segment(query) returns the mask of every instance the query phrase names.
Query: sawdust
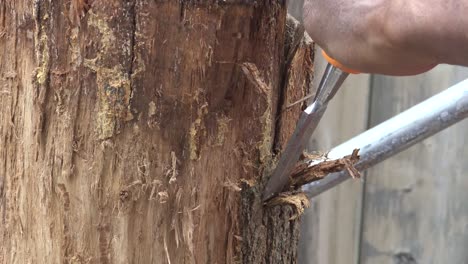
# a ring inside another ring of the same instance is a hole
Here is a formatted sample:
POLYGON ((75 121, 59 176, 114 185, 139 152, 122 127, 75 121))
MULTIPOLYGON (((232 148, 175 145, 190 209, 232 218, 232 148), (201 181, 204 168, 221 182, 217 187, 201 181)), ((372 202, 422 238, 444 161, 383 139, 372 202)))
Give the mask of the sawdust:
POLYGON ((310 207, 310 203, 308 198, 305 193, 301 192, 297 193, 286 192, 280 194, 272 199, 268 202, 267 206, 286 205, 290 205, 294 208, 295 214, 292 215, 289 220, 294 220, 300 217, 304 212, 306 208, 310 207))
POLYGON ((273 143, 273 139, 272 137, 274 124, 273 126, 274 119, 272 116, 272 90, 265 80, 262 76, 260 71, 257 66, 253 63, 246 62, 241 64, 241 68, 245 76, 249 82, 253 84, 253 85, 260 97, 264 99, 266 103, 266 108, 264 114, 260 116, 260 121, 263 127, 262 140, 258 142, 257 147, 260 152, 260 159, 261 163, 265 163, 267 161, 271 158, 271 150, 273 143))
POLYGON ((45 84, 49 76, 50 66, 50 58, 48 41, 48 35, 45 33, 47 32, 44 26, 41 26, 41 34, 36 41, 38 41, 37 47, 37 55, 39 63, 39 64, 36 70, 36 80, 38 84, 43 85, 45 84))
POLYGON ((124 122, 132 120, 134 117, 130 110, 130 101, 133 93, 131 85, 130 74, 125 64, 110 64, 105 62, 104 58, 114 56, 122 50, 117 44, 119 41, 114 33, 115 29, 109 23, 108 19, 90 11, 87 21, 89 27, 92 27, 98 31, 100 35, 100 41, 97 54, 95 58, 83 60, 83 65, 97 74, 96 82, 99 101, 99 110, 97 114, 97 132, 98 136, 101 140, 110 138, 117 134, 119 134, 124 122))
POLYGON ((100 102, 99 111, 97 115, 97 122, 98 126, 97 130, 99 139, 107 139, 120 132, 120 129, 122 121, 129 121, 134 118, 130 110, 131 87, 129 78, 122 65, 117 65, 112 68, 107 68, 99 64, 98 61, 99 57, 92 59, 84 59, 84 66, 97 73, 97 82, 99 100, 100 102))
MULTIPOLYGON (((302 163, 295 168, 290 179, 290 186, 297 188, 308 183, 321 179, 329 174, 334 172, 338 172, 343 170, 347 170, 350 176, 354 178, 360 178, 361 174, 354 166, 359 160, 359 149, 354 149, 352 154, 339 159, 329 160, 325 160, 315 165, 309 167, 309 162, 302 163)), ((312 158, 316 160, 316 157, 312 158)))
POLYGON ((103 52, 107 52, 110 48, 114 46, 116 42, 116 38, 114 34, 114 30, 112 28, 105 19, 94 13, 94 12, 90 11, 89 14, 88 21, 87 19, 88 26, 92 26, 98 30, 101 35, 101 48, 103 52))

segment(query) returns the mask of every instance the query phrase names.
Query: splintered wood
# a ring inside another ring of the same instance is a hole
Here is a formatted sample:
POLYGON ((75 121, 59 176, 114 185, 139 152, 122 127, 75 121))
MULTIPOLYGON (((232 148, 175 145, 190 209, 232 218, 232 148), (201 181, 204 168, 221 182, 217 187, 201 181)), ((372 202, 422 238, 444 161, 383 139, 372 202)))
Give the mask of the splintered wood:
POLYGON ((360 149, 354 149, 352 154, 339 159, 330 160, 324 155, 318 155, 304 154, 302 160, 304 161, 296 167, 293 172, 288 186, 291 191, 285 191, 281 193, 267 202, 267 206, 286 205, 291 205, 296 213, 289 220, 294 220, 303 214, 304 210, 310 206, 309 198, 302 192, 298 190, 301 186, 325 177, 330 173, 346 170, 352 178, 360 178, 361 176, 360 172, 354 167, 360 158, 358 154, 360 149), (320 162, 312 166, 309 165, 312 161, 322 160, 320 162))
POLYGON ((301 192, 297 193, 290 192, 286 192, 280 194, 272 199, 268 202, 268 206, 282 205, 287 204, 291 205, 294 209, 295 213, 291 216, 289 220, 294 220, 301 216, 304 212, 305 208, 311 207, 310 206, 310 202, 308 198, 305 193, 301 192))
POLYGON ((266 98, 268 95, 270 90, 267 84, 266 84, 261 76, 260 72, 256 65, 252 63, 244 62, 246 63, 242 63, 241 68, 243 72, 249 81, 253 84, 254 84, 255 89, 256 87, 260 93, 266 98))
POLYGON ((346 156, 342 158, 333 160, 326 160, 310 167, 308 162, 302 163, 295 168, 290 179, 290 186, 296 188, 306 184, 320 179, 324 177, 330 173, 346 170, 352 178, 360 178, 361 174, 354 166, 359 160, 359 149, 354 149, 351 155, 346 156))

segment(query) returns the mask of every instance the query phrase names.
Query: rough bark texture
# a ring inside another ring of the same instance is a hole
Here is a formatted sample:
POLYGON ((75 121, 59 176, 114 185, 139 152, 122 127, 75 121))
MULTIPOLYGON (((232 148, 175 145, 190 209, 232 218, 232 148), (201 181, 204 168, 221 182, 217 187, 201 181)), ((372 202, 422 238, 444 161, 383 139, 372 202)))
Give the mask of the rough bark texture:
POLYGON ((313 49, 310 39, 302 39, 302 34, 286 38, 286 9, 284 1, 169 1, 3 0, 0 4, 0 242, 0 263, 295 263, 299 223, 289 220, 295 210, 289 206, 264 207, 260 201, 260 193, 274 161, 273 149, 282 147, 275 140, 280 135, 288 135, 301 106, 288 110, 297 113, 277 123, 283 105, 291 103, 286 95, 303 96, 311 81, 313 49))

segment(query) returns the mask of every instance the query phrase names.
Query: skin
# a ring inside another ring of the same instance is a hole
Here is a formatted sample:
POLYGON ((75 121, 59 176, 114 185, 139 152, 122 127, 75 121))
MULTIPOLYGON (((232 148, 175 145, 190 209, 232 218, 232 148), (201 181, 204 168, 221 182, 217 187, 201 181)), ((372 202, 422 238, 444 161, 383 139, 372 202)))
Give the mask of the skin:
POLYGON ((391 75, 415 75, 429 70, 438 64, 450 64, 468 66, 468 0, 305 0, 304 7, 304 22, 306 30, 315 42, 324 49, 326 53, 347 67, 363 72, 391 75))

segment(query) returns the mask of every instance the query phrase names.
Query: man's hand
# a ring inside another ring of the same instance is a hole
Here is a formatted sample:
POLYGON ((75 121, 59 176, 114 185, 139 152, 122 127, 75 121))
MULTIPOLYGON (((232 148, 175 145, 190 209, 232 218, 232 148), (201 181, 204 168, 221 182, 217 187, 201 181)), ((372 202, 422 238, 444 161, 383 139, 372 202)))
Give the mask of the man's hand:
POLYGON ((307 31, 315 42, 326 51, 328 55, 350 68, 363 72, 393 75, 412 75, 424 72, 441 63, 468 65, 468 0, 413 0, 409 1, 399 0, 305 0, 304 9, 304 23, 307 31))

